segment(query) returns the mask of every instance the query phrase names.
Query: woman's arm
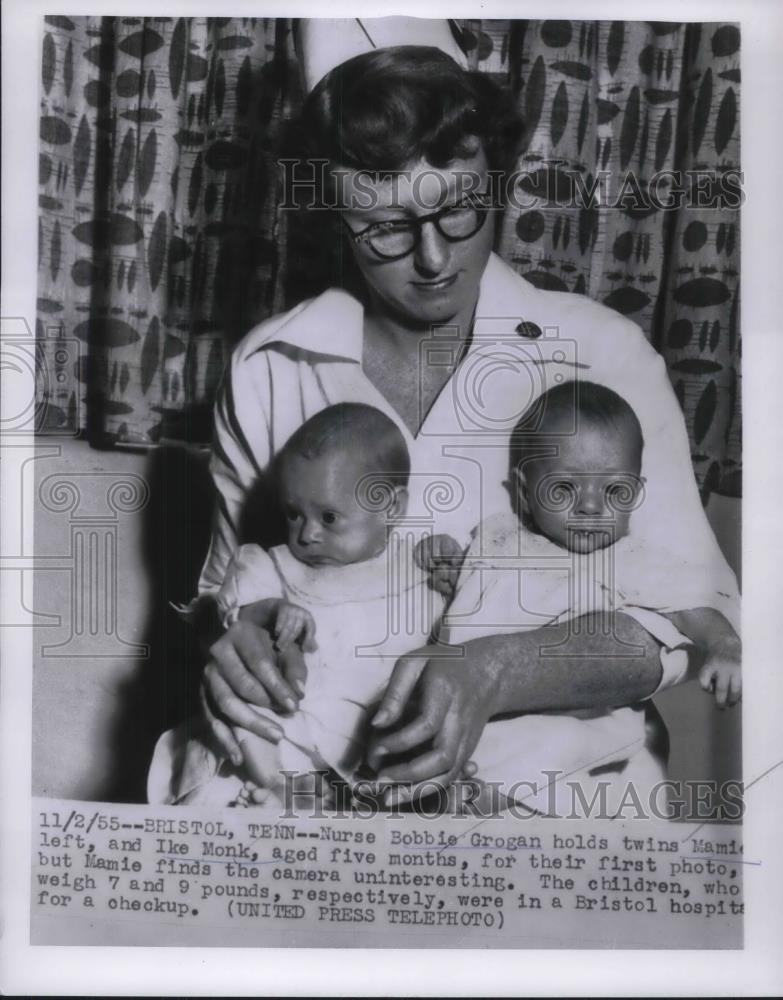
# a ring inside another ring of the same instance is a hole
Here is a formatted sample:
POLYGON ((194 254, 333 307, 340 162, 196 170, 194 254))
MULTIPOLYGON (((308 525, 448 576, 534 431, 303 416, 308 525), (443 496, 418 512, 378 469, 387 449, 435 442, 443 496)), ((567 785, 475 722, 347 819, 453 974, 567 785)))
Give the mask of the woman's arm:
POLYGON ((607 616, 592 615, 528 632, 484 637, 467 642, 461 647, 426 647, 399 660, 373 724, 378 731, 369 742, 368 763, 383 780, 414 783, 429 780, 451 783, 474 749, 488 720, 496 715, 623 705, 646 698, 656 690, 662 674, 659 645, 639 623, 622 613, 607 616), (429 740, 430 748, 408 762, 383 767, 386 756, 411 752, 429 740))
POLYGON ((242 752, 232 730, 232 725, 248 729, 263 738, 278 741, 283 731, 248 707, 248 703, 295 712, 307 673, 301 649, 293 644, 284 651, 277 651, 268 632, 253 621, 237 621, 226 628, 221 624, 217 606, 218 589, 223 585, 231 557, 238 547, 239 523, 247 493, 270 458, 268 427, 260 400, 259 377, 248 372, 239 347, 226 370, 215 407, 213 450, 210 467, 217 495, 210 549, 200 577, 195 622, 206 659, 200 690, 201 707, 217 743, 236 764, 242 763, 242 752))
POLYGON ((249 490, 271 458, 265 420, 258 390, 237 349, 233 355, 224 373, 214 408, 214 426, 210 470, 215 490, 215 505, 209 550, 200 577, 198 589, 200 595, 216 593, 223 584, 230 560, 239 545, 239 524, 249 490), (258 429, 256 436, 250 441, 245 430, 247 426, 258 429), (256 413, 247 412, 249 401, 255 406, 256 413))

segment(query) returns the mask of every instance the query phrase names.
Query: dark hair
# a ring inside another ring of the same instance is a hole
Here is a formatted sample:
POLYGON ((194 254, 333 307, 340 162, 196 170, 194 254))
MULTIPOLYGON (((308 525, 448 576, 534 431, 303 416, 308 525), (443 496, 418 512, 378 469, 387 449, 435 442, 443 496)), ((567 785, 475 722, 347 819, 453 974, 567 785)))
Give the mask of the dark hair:
POLYGON ((536 399, 517 422, 511 437, 511 468, 516 468, 524 460, 542 452, 540 435, 557 434, 553 427, 560 418, 569 416, 572 433, 577 434, 581 426, 602 427, 615 434, 628 434, 633 438, 640 463, 644 442, 643 434, 637 416, 625 399, 608 387, 587 381, 568 381, 549 389, 536 399))
POLYGON ((295 454, 308 459, 340 451, 361 452, 366 456, 370 471, 393 480, 394 486, 406 486, 410 472, 410 456, 402 433, 394 421, 374 407, 357 403, 343 403, 330 406, 311 417, 295 431, 277 457, 279 463, 286 455, 295 454))
POLYGON ((379 49, 354 57, 331 70, 315 87, 305 102, 301 122, 310 157, 327 158, 332 164, 374 172, 393 172, 422 157, 438 169, 475 152, 471 136, 480 139, 491 169, 500 170, 509 167, 509 159, 521 137, 523 125, 511 96, 484 73, 467 71, 439 48, 413 45, 379 49))
MULTIPOLYGON (((295 202, 306 208, 335 206, 334 181, 329 166, 379 173, 393 173, 424 157, 436 169, 474 152, 475 138, 481 141, 490 170, 511 170, 524 127, 512 95, 484 73, 467 71, 440 49, 424 46, 399 46, 373 50, 346 61, 328 72, 308 96, 300 115, 286 126, 280 150, 283 159, 294 164, 295 202)), ((333 212, 308 210, 293 213, 289 219, 289 264, 284 276, 285 301, 293 303, 337 284, 361 300, 365 286, 333 212)))

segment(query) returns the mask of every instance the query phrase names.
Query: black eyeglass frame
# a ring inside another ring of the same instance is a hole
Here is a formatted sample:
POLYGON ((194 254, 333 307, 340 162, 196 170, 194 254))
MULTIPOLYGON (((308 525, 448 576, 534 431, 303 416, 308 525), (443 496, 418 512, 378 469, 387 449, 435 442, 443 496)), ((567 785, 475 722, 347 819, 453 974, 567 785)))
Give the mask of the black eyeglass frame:
POLYGON ((487 193, 483 195, 474 196, 475 200, 469 202, 447 205, 432 213, 408 220, 390 220, 386 224, 382 221, 373 223, 356 233, 341 216, 340 220, 355 244, 366 244, 374 255, 383 261, 392 261, 401 259, 415 252, 421 241, 422 227, 431 221, 440 235, 449 242, 455 243, 464 241, 473 237, 483 228, 488 214, 495 206, 491 201, 491 195, 487 193), (370 241, 369 232, 379 226, 400 224, 411 227, 414 232, 414 241, 410 249, 398 254, 387 255, 377 250, 370 241), (439 223, 441 218, 448 213, 466 207, 474 208, 477 215, 478 225, 468 235, 456 236, 444 232, 439 223))

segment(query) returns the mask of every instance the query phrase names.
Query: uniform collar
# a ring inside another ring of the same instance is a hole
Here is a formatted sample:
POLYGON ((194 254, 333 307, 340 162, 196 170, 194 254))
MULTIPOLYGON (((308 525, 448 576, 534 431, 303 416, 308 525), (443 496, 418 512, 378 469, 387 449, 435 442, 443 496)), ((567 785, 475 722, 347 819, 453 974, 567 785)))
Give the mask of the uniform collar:
POLYGON ((507 320, 514 327, 523 319, 527 318, 526 313, 538 290, 493 252, 490 256, 487 266, 481 280, 476 311, 476 324, 489 320, 494 321, 507 320))
POLYGON ((256 327, 247 337, 245 357, 273 344, 283 345, 302 352, 358 362, 362 361, 363 327, 363 307, 360 302, 348 293, 340 289, 331 288, 315 298, 303 302, 288 312, 256 327))
MULTIPOLYGON (((298 351, 324 356, 341 358, 359 363, 362 359, 364 310, 361 303, 344 290, 332 288, 313 299, 307 300, 285 314, 268 321, 255 328, 248 336, 245 347, 245 357, 273 344, 285 345, 298 351)), ((480 282, 479 295, 476 311, 476 322, 506 320, 515 325, 520 321, 520 306, 530 296, 534 296, 536 290, 493 252, 480 282)))

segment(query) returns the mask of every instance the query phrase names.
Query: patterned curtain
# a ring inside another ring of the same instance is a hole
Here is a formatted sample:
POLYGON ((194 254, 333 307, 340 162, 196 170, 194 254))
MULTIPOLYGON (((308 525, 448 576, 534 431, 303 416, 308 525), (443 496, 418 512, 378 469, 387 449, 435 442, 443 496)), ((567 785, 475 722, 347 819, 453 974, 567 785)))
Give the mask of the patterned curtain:
MULTIPOLYGON (((106 18, 47 16, 43 44, 41 109, 38 336, 46 369, 57 377, 42 379, 47 428, 84 429, 93 443, 120 441, 151 444, 166 438, 208 441, 214 391, 230 347, 253 323, 296 302, 306 290, 310 256, 279 204, 281 179, 274 160, 286 121, 296 114, 302 96, 289 19, 106 18)), ((739 217, 728 205, 657 210, 644 195, 660 171, 706 171, 721 179, 739 169, 739 30, 732 24, 551 21, 462 21, 463 42, 473 66, 512 86, 529 126, 517 168, 523 176, 500 227, 498 250, 513 267, 539 286, 585 293, 636 320, 664 356, 691 435, 694 469, 705 492, 740 493, 739 292, 739 217), (577 174, 584 193, 598 182, 594 206, 573 202, 577 174), (624 183, 628 197, 617 207, 624 183)))
POLYGON ((114 441, 153 443, 165 437, 208 441, 216 386, 231 345, 256 322, 285 305, 274 297, 281 250, 276 234, 277 172, 273 149, 279 124, 293 114, 291 101, 301 102, 299 77, 287 20, 214 18, 106 18, 49 16, 45 20, 42 69, 38 334, 48 370, 57 378, 43 380, 53 396, 45 410, 48 426, 86 429, 93 443, 114 441), (64 351, 59 331, 71 342, 64 351))
POLYGON ((740 34, 734 24, 556 21, 486 21, 464 23, 472 64, 514 87, 527 124, 526 142, 516 166, 523 175, 515 201, 504 214, 498 250, 514 267, 539 287, 585 293, 635 320, 664 357, 689 430, 694 468, 705 496, 712 490, 741 495, 741 431, 739 377, 739 223, 737 179, 740 164, 738 108, 740 34), (676 209, 656 208, 649 188, 658 193, 657 204, 676 203, 675 191, 661 182, 667 170, 682 178, 699 175, 702 193, 676 209), (607 183, 597 186, 594 207, 575 197, 574 175, 582 179, 581 192, 590 191, 602 174, 607 183))

